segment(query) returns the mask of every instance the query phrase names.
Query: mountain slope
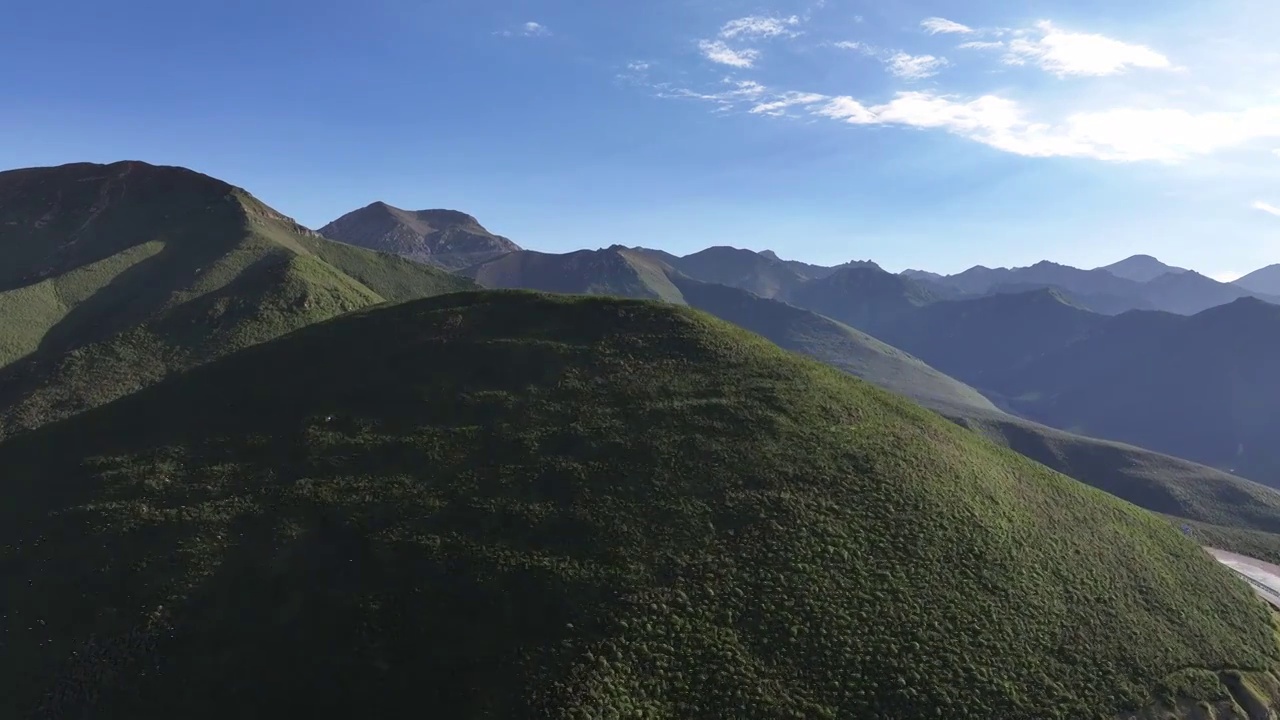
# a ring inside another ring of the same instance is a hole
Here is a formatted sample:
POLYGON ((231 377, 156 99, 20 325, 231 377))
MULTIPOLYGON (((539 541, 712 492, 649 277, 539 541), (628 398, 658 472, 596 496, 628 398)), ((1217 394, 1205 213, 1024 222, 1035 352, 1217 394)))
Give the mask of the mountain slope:
POLYGON ((1168 265, 1149 255, 1139 254, 1100 268, 1116 276, 1142 283, 1148 282, 1168 273, 1184 273, 1186 269, 1168 265))
POLYGON ((460 274, 475 280, 483 287, 502 289, 526 289, 560 293, 609 295, 646 299, 658 299, 684 304, 679 289, 669 281, 669 268, 646 251, 616 246, 598 250, 582 250, 565 254, 554 254, 531 251, 516 251, 462 270, 460 274))
POLYGON ((685 717, 918 717, 922 707, 944 718, 1093 718, 1146 706, 1153 718, 1162 696, 1188 692, 1175 717, 1237 693, 1274 694, 1278 649, 1267 611, 1248 588, 1163 520, 1004 451, 916 406, 696 312, 667 304, 512 293, 459 294, 349 314, 238 353, 97 410, 0 444, 9 501, 0 505, 0 584, 6 599, 0 669, 11 683, 0 714, 16 717, 38 704, 46 714, 144 717, 391 716, 406 707, 429 707, 444 717, 597 717, 641 713, 685 717))
POLYGON ((271 209, 236 187, 185 169, 126 162, 106 166, 83 164, 0 173, 0 399, 0 436, 109 401, 172 372, 346 311, 389 300, 398 301, 473 287, 469 281, 402 259, 327 241, 271 209))
MULTIPOLYGON (((667 267, 663 269, 679 301, 760 335, 783 348, 820 361, 906 397, 1070 477, 1116 495, 1142 507, 1188 519, 1233 528, 1266 532, 1266 544, 1253 537, 1247 546, 1219 545, 1242 552, 1254 552, 1263 543, 1280 559, 1280 530, 1280 494, 1251 482, 1202 465, 1131 446, 1071 434, 997 411, 990 401, 974 389, 909 355, 825 316, 775 300, 762 298, 741 289, 693 280, 667 267)), ((978 318, 977 327, 997 328, 1016 314, 982 314, 982 307, 999 306, 995 300, 974 301, 980 312, 960 312, 958 316, 978 318)), ((579 280, 575 293, 587 286, 603 287, 612 284, 615 295, 640 290, 645 298, 657 297, 650 285, 611 283, 597 275, 595 280, 579 280)), ((552 277, 561 277, 562 264, 571 256, 546 256, 535 253, 552 277)), ((1034 328, 1051 320, 1054 315, 1032 313, 1026 324, 1034 328)), ((630 249, 655 265, 662 261, 653 251, 630 249)), ((531 274, 507 276, 508 282, 538 275, 531 274)), ((515 253, 497 264, 509 263, 525 253, 515 253)), ((605 268, 607 263, 597 261, 594 267, 605 268)), ((1067 312, 1077 312, 1068 305, 1061 306, 1067 312)), ((944 315, 942 325, 954 319, 944 315)))
POLYGON ((1225 539, 1217 546, 1252 555, 1261 546, 1273 557, 1280 557, 1280 491, 1191 461, 1130 445, 1072 434, 1007 414, 945 408, 940 411, 951 420, 1051 469, 1154 512, 1223 528, 1256 533, 1248 547, 1235 546, 1225 539))
POLYGON ((1121 317, 1079 341, 1047 355, 1003 378, 1006 392, 1026 398, 1018 406, 1020 413, 1054 426, 1140 445, 1239 473, 1269 485, 1280 486, 1280 456, 1273 439, 1280 435, 1280 374, 1273 359, 1280 354, 1280 307, 1250 297, 1188 317, 1151 313, 1136 313, 1121 317))
POLYGON ((1280 296, 1280 264, 1273 264, 1250 273, 1236 280, 1232 284, 1252 292, 1276 296, 1280 296))
POLYGON ((715 246, 680 258, 671 265, 685 275, 694 279, 743 289, 765 298, 785 298, 796 288, 805 283, 807 277, 774 255, 766 255, 749 250, 723 246, 715 246))
POLYGON ((855 267, 842 269, 826 277, 807 282, 793 290, 787 297, 789 302, 835 319, 874 335, 872 328, 880 328, 892 324, 902 317, 938 299, 936 295, 917 282, 907 277, 886 272, 877 268, 855 267))
POLYGON ((943 372, 982 390, 990 390, 1010 370, 1046 353, 1057 350, 1106 321, 1106 317, 1078 307, 1054 290, 1039 290, 1023 293, 993 295, 974 299, 936 302, 901 315, 888 322, 868 325, 865 329, 875 336, 920 358, 943 372))
POLYGON ((945 375, 922 362, 861 332, 822 315, 778 301, 762 298, 741 289, 696 281, 675 274, 672 278, 688 305, 760 335, 784 348, 826 363, 881 387, 935 408, 949 408, 956 411, 996 411, 995 406, 977 391, 945 375))
POLYGON ((437 209, 431 210, 407 211, 378 201, 365 207, 347 214, 321 228, 320 234, 344 243, 401 256, 453 270, 469 266, 520 249, 516 244, 504 237, 490 233, 474 217, 457 211, 437 209))
POLYGON ((1242 287, 1233 284, 1220 282, 1192 271, 1163 275, 1143 285, 1143 293, 1153 308, 1182 315, 1193 315, 1209 309, 1230 303, 1245 297, 1253 297, 1273 303, 1280 300, 1274 297, 1257 295, 1242 287))

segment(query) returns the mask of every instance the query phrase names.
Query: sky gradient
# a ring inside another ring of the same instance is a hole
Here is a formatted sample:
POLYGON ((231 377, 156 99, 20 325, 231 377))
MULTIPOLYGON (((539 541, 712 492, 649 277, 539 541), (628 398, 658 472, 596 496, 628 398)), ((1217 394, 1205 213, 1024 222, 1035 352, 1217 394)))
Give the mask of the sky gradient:
POLYGON ((1274 42, 1280 7, 1274 0, 1033 0, 1015 5, 993 0, 701 2, 526 1, 268 0, 257 4, 50 0, 12 4, 0 29, 0 168, 128 159, 187 166, 234 183, 312 228, 377 199, 409 209, 447 207, 465 211, 527 248, 555 252, 620 243, 687 252, 720 243, 821 263, 871 258, 893 271, 911 267, 954 273, 972 265, 1019 266, 1046 259, 1089 268, 1140 253, 1226 278, 1280 261, 1280 53, 1274 42))

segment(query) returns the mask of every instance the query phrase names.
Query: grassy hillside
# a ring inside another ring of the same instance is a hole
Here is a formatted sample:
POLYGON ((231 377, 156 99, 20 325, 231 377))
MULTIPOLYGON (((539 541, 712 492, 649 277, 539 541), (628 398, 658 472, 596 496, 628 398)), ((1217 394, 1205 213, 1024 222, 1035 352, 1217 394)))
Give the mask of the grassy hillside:
POLYGON ((996 407, 977 391, 945 375, 913 357, 854 329, 821 315, 778 301, 762 298, 740 289, 696 281, 676 275, 672 279, 689 305, 765 337, 781 347, 826 363, 879 386, 932 407, 996 412, 996 407))
POLYGON ((177 371, 343 312, 387 301, 399 301, 474 287, 470 282, 404 259, 347 246, 321 238, 230 185, 184 169, 156 167, 140 163, 119 163, 108 166, 86 164, 0 173, 0 320, 0 436, 47 422, 111 400, 177 371))
MULTIPOLYGON (((908 354, 827 317, 772 299, 761 298, 741 289, 693 280, 675 271, 654 251, 628 250, 643 253, 651 268, 661 265, 679 301, 758 334, 784 348, 828 364, 936 410, 952 420, 1059 472, 1149 509, 1199 521, 1248 530, 1280 532, 1280 494, 1249 481, 1211 468, 1140 448, 1071 434, 1000 412, 981 393, 908 354)), ((1099 317, 1073 307, 1049 292, 1040 292, 1023 299, 1048 298, 1047 309, 1032 303, 1024 324, 1035 328, 1034 319, 1050 317, 1056 311, 1088 319, 1099 317)), ((582 265, 574 256, 531 254, 541 264, 539 272, 505 275, 504 282, 527 282, 530 277, 552 276, 569 261, 582 265)), ((627 285, 611 283, 623 293, 641 287, 644 297, 654 297, 657 284, 632 281, 627 285)), ((956 313, 957 322, 974 322, 976 327, 997 327, 981 313, 956 313)), ((1258 545, 1255 538, 1246 545, 1224 544, 1225 548, 1243 552, 1258 545)), ((1003 306, 998 300, 972 303, 980 310, 1003 306)), ((588 285, 599 287, 612 284, 597 280, 576 285, 578 291, 588 285)), ((608 267, 593 254, 578 254, 576 258, 597 258, 596 268, 608 267)), ((1280 535, 1266 537, 1280 552, 1280 535)))
POLYGON ((1280 656, 1268 612, 1248 589, 1165 521, 1021 458, 894 396, 694 311, 664 303, 476 292, 359 311, 259 345, 103 407, 0 444, 9 502, 0 505, 1 671, 9 681, 0 716, 41 706, 45 713, 123 717, 395 716, 408 707, 428 707, 443 717, 921 717, 1003 719, 1108 718, 1130 709, 1188 719, 1196 701, 1237 708, 1277 691, 1272 670, 1280 656))
POLYGON ((1214 525, 1276 534, 1272 540, 1280 551, 1280 492, 1258 483, 1193 462, 1129 445, 1071 434, 1002 413, 996 414, 970 410, 957 411, 943 408, 942 413, 960 424, 1045 466, 1155 512, 1214 525))

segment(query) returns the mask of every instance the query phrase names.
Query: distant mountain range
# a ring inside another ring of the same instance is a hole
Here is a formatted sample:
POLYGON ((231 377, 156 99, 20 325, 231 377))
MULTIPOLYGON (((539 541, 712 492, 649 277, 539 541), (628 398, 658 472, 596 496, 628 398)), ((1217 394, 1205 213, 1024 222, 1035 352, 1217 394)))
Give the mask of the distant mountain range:
POLYGON ((1252 297, 1280 304, 1280 294, 1257 289, 1270 286, 1263 280, 1252 286, 1219 282, 1195 272, 1166 265, 1149 256, 1138 255, 1105 267, 1085 270, 1046 261, 1024 268, 989 268, 978 266, 954 275, 946 276, 915 270, 904 271, 903 275, 935 290, 950 289, 953 298, 982 296, 1003 292, 1020 292, 1042 288, 1059 290, 1083 307, 1104 314, 1113 315, 1132 310, 1158 310, 1189 315, 1245 297, 1252 297))

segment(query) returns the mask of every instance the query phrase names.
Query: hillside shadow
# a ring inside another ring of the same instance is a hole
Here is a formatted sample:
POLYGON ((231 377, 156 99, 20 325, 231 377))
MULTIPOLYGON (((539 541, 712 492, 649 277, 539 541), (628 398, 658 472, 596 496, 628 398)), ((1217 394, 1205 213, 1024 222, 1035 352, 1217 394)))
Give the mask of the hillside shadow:
POLYGON ((104 340, 123 330, 143 322, 161 310, 179 290, 191 287, 198 278, 200 270, 210 267, 234 245, 218 237, 184 238, 178 242, 169 242, 158 254, 135 264, 114 277, 108 284, 74 307, 45 334, 36 351, 42 354, 57 354, 104 340))

